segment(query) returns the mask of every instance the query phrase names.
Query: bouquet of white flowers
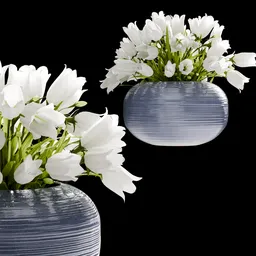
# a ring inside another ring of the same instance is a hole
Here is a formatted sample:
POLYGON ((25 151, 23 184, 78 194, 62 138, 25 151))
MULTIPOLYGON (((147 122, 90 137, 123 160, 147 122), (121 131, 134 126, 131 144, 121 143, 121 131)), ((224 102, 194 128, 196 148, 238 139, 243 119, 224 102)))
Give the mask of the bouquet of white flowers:
POLYGON ((160 13, 152 12, 151 19, 147 19, 141 31, 135 23, 129 23, 128 26, 123 28, 124 31, 128 37, 123 38, 120 44, 120 48, 116 50, 116 54, 115 65, 109 69, 105 79, 101 83, 101 88, 107 88, 108 93, 124 82, 143 80, 148 81, 208 81, 212 82, 215 77, 225 77, 228 82, 240 90, 242 90, 245 84, 250 80, 234 68, 234 66, 243 67, 256 66, 255 58, 256 54, 251 52, 247 53, 234 53, 224 56, 230 48, 229 40, 222 40, 222 33, 225 26, 220 26, 218 21, 214 20, 213 16, 206 16, 190 19, 188 19, 189 29, 185 26, 185 15, 180 16, 176 14, 173 16, 165 15, 162 10, 160 13))
POLYGON ((123 168, 124 157, 120 154, 125 143, 121 140, 125 134, 124 127, 118 126, 118 116, 107 112, 103 114, 98 114, 78 110, 86 105, 85 101, 78 101, 84 92, 83 86, 87 80, 83 77, 77 77, 77 72, 66 67, 46 91, 46 85, 50 76, 47 67, 43 66, 36 69, 34 65, 25 65, 19 68, 12 64, 2 67, 0 62, 0 189, 23 189, 42 188, 53 185, 57 181, 76 181, 78 177, 84 175, 100 177, 105 186, 124 198, 124 192, 133 193, 136 188, 132 181, 137 181, 141 179, 133 175, 123 168))

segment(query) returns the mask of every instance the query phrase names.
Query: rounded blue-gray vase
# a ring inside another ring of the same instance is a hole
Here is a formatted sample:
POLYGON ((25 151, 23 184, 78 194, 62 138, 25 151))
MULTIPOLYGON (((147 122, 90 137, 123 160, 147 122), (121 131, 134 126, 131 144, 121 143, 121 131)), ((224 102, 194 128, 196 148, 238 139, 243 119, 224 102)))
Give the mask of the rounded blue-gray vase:
POLYGON ((56 185, 48 188, 21 190, 0 190, 0 256, 85 256, 98 256, 100 253, 101 240, 100 223, 100 217, 97 209, 94 203, 85 193, 71 185, 63 183, 59 183, 56 185))
POLYGON ((182 81, 168 81, 164 82, 144 82, 134 85, 126 94, 123 105, 123 111, 124 123, 128 130, 138 139, 149 144, 159 146, 197 146, 208 142, 214 139, 223 131, 227 124, 228 120, 228 98, 222 89, 218 86, 210 82, 182 81))

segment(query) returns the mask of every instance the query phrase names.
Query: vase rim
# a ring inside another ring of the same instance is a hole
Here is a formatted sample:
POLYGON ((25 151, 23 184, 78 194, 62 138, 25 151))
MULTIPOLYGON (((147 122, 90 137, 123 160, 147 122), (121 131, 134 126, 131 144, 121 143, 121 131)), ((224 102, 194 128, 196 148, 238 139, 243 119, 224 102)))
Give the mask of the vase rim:
POLYGON ((56 185, 49 187, 43 188, 27 189, 18 189, 16 190, 12 189, 0 190, 0 193, 5 193, 7 192, 12 194, 15 193, 21 194, 25 194, 42 191, 42 190, 45 191, 54 189, 55 190, 67 185, 69 185, 61 182, 55 181, 54 185, 55 183, 56 185))

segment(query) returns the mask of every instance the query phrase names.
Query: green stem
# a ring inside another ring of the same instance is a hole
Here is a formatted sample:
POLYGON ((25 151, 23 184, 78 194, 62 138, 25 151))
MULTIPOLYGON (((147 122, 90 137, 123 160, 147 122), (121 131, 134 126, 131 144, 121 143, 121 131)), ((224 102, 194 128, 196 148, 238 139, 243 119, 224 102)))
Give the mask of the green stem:
POLYGON ((8 121, 7 125, 8 127, 7 132, 8 130, 7 137, 8 148, 7 153, 7 163, 11 161, 12 151, 11 153, 12 148, 11 147, 12 131, 12 120, 8 120, 7 123, 8 121))

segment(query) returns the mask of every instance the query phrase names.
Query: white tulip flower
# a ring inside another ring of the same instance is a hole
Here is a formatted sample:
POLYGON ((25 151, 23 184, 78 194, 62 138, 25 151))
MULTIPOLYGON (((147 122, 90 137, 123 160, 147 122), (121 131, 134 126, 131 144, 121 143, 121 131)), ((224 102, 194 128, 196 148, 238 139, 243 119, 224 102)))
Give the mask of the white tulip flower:
POLYGON ((131 41, 137 46, 141 44, 142 43, 142 39, 141 30, 139 30, 138 26, 137 28, 136 22, 132 23, 131 21, 128 25, 128 27, 123 27, 124 32, 125 32, 131 41))
POLYGON ((14 174, 14 180, 18 183, 24 185, 22 184, 26 184, 30 182, 36 177, 41 174, 42 174, 42 171, 38 168, 41 166, 42 162, 42 160, 33 160, 31 155, 28 155, 25 159, 18 167, 15 171, 14 174))
POLYGON ((154 46, 150 46, 145 44, 141 44, 141 45, 136 47, 137 52, 138 50, 137 57, 145 60, 155 60, 153 59, 157 58, 158 54, 158 48, 154 46))
POLYGON ((171 62, 169 59, 165 67, 165 72, 164 72, 166 77, 170 77, 169 78, 173 76, 175 72, 176 68, 176 64, 171 62))
POLYGON ((208 16, 206 15, 202 17, 199 16, 198 18, 188 19, 188 20, 190 27, 191 32, 198 36, 199 37, 204 38, 210 33, 213 28, 215 24, 214 18, 212 16, 208 16))
POLYGON ((52 84, 49 89, 46 96, 48 103, 52 103, 56 106, 60 104, 62 102, 60 106, 60 112, 64 114, 66 114, 70 113, 73 109, 74 108, 68 108, 78 102, 80 98, 82 95, 86 90, 82 90, 83 86, 84 85, 86 81, 85 77, 77 77, 77 71, 72 69, 68 68, 65 66, 64 70, 62 72, 52 84))
POLYGON ((223 31, 225 27, 222 25, 221 27, 218 22, 215 22, 215 24, 212 31, 211 32, 210 37, 219 38, 221 38, 223 31))
POLYGON ((164 12, 162 11, 158 12, 160 13, 153 12, 151 16, 153 22, 158 25, 161 29, 164 36, 166 33, 166 28, 169 27, 167 28, 171 31, 170 23, 171 21, 171 17, 168 15, 165 16, 164 12))
POLYGON ((114 149, 106 152, 90 152, 90 150, 85 154, 84 159, 85 164, 87 168, 88 168, 92 171, 97 173, 101 173, 107 170, 117 166, 121 166, 125 160, 122 154, 118 154, 121 152, 121 149, 117 148, 114 149))
POLYGON ((152 76, 154 72, 153 71, 153 70, 150 66, 145 63, 141 62, 142 63, 139 63, 137 72, 146 77, 148 77, 152 76))
POLYGON ((125 192, 131 194, 135 192, 136 191, 136 187, 133 183, 133 181, 138 181, 142 179, 141 177, 138 177, 130 173, 124 168, 122 166, 118 166, 114 168, 107 170, 102 173, 102 182, 105 186, 125 200, 125 196, 123 192, 125 192))
POLYGON ((10 120, 20 115, 24 109, 25 106, 24 99, 21 87, 19 85, 9 84, 10 85, 6 85, 0 93, 0 112, 2 112, 2 116, 10 120))
POLYGON ((185 19, 185 15, 180 16, 176 14, 172 17, 171 22, 170 20, 173 35, 179 34, 180 33, 184 33, 184 32, 186 28, 185 24, 184 26, 185 19))
POLYGON ((35 97, 42 98, 44 94, 46 86, 46 84, 50 76, 50 75, 47 68, 48 67, 42 66, 37 69, 32 65, 25 65, 21 67, 20 67, 18 71, 16 66, 12 64, 9 68, 9 73, 8 80, 7 84, 11 84, 20 85, 22 89, 25 103, 35 97))
POLYGON ((0 185, 3 181, 3 175, 1 171, 0 174, 0 185))
POLYGON ((88 123, 90 123, 90 127, 82 133, 81 144, 86 150, 93 152, 105 152, 115 148, 120 148, 126 145, 121 139, 125 134, 125 128, 121 126, 118 126, 118 115, 108 115, 107 112, 102 116, 98 115, 98 119, 96 116, 86 114, 88 118, 88 123))
POLYGON ((132 42, 127 38, 123 38, 123 40, 120 44, 120 48, 116 50, 116 57, 121 59, 126 58, 126 59, 130 59, 136 55, 137 53, 136 47, 135 46, 133 42, 132 42))
POLYGON ((234 54, 233 61, 234 59, 234 64, 239 67, 251 67, 256 66, 256 62, 255 57, 256 59, 256 53, 252 52, 241 52, 243 53, 234 54))
POLYGON ((147 19, 144 27, 141 33, 142 33, 142 39, 145 44, 151 43, 151 41, 157 41, 161 39, 163 35, 163 32, 160 26, 159 26, 151 20, 147 19))
POLYGON ((53 104, 45 105, 32 102, 32 103, 26 105, 23 112, 23 116, 20 118, 21 122, 24 126, 26 128, 32 133, 34 139, 38 139, 42 136, 46 136, 51 138, 55 140, 57 139, 57 134, 56 127, 59 127, 64 125, 65 120, 65 116, 61 113, 57 111, 54 110, 54 106, 53 104))
POLYGON ((5 85, 5 74, 9 66, 10 65, 7 65, 2 67, 2 64, 0 60, 0 91, 2 91, 5 85))
POLYGON ((209 56, 204 60, 203 65, 203 66, 208 72, 215 71, 218 75, 223 76, 224 76, 225 72, 229 70, 232 65, 232 63, 228 58, 221 56, 222 57, 214 56, 209 56))
POLYGON ((5 144, 6 141, 5 134, 0 128, 0 151, 2 149, 5 144))
POLYGON ((249 78, 248 78, 238 71, 236 70, 229 70, 227 73, 227 81, 232 85, 238 89, 241 90, 245 89, 244 88, 244 83, 248 83, 249 82, 249 78))
POLYGON ((180 33, 176 34, 175 36, 171 37, 170 41, 171 51, 174 52, 180 51, 180 52, 184 53, 187 49, 188 46, 190 42, 188 38, 182 34, 180 33))
POLYGON ((179 65, 179 71, 184 75, 188 75, 193 69, 193 61, 189 59, 184 59, 186 60, 181 61, 179 65))
POLYGON ((223 40, 220 38, 215 39, 217 40, 212 41, 212 45, 207 52, 207 56, 216 56, 220 57, 221 56, 225 53, 226 53, 229 48, 230 50, 230 45, 228 40, 223 40))
POLYGON ((133 175, 126 170, 121 166, 124 161, 124 157, 120 154, 121 149, 117 148, 111 151, 102 153, 101 151, 97 153, 88 151, 85 155, 84 158, 85 165, 92 171, 102 175, 102 181, 104 185, 124 199, 125 199, 123 191, 130 193, 135 193, 136 188, 132 181, 137 181, 142 179, 133 175))
POLYGON ((122 81, 118 80, 118 75, 113 73, 112 69, 111 71, 110 69, 105 79, 99 82, 101 82, 100 88, 104 89, 107 88, 107 92, 108 94, 116 88, 121 82, 122 81))
POLYGON ((45 166, 46 170, 49 174, 52 179, 60 181, 76 181, 79 179, 75 176, 81 175, 84 171, 84 170, 80 165, 81 160, 81 156, 64 150, 60 153, 55 154, 48 159, 45 166))

